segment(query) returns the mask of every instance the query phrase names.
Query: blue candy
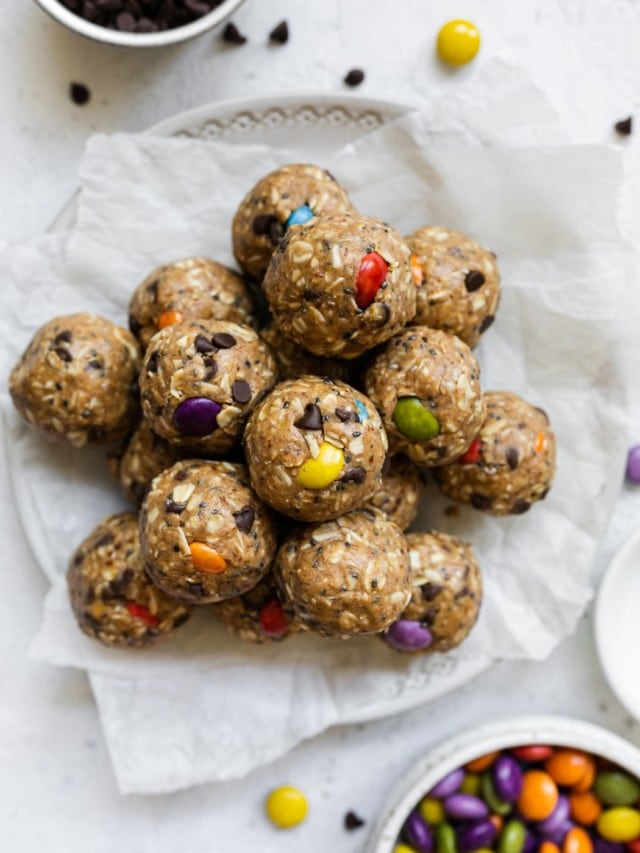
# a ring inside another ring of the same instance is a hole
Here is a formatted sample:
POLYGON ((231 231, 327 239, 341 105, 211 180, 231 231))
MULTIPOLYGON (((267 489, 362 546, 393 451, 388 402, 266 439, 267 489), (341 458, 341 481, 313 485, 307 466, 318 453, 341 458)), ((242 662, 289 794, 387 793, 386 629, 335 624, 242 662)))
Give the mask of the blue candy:
POLYGON ((355 399, 355 406, 358 412, 359 418, 361 423, 369 419, 369 415, 366 406, 360 401, 355 399))
POLYGON ((291 213, 286 222, 286 228, 288 228, 292 225, 301 225, 307 222, 313 218, 314 214, 310 207, 307 204, 303 204, 291 213))

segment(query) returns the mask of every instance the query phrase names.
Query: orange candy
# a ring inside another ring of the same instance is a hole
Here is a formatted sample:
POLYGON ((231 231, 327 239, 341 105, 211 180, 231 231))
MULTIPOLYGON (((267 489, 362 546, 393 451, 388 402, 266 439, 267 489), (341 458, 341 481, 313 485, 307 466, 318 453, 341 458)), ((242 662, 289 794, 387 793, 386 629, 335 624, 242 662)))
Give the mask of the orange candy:
POLYGON ((423 281, 424 275, 422 267, 420 264, 416 255, 411 255, 410 262, 411 270, 414 282, 416 286, 420 286, 423 281))
POLYGON ((493 764, 500 754, 497 750, 496 752, 489 753, 479 757, 470 762, 465 766, 467 771, 471 773, 481 773, 487 769, 493 764))
POLYGON ((562 846, 562 853, 593 853, 593 844, 589 835, 586 830, 580 827, 573 827, 565 836, 562 846))
POLYGON ((536 453, 542 452, 544 450, 546 442, 545 435, 543 432, 538 432, 536 437, 534 449, 536 453))
POLYGON ((596 775, 596 767, 595 763, 591 758, 587 757, 587 767, 584 775, 580 780, 580 781, 573 786, 573 790, 578 793, 582 793, 590 791, 595 781, 596 775))
POLYGON ((594 794, 590 792, 581 792, 579 793, 572 793, 569 797, 571 817, 578 823, 588 826, 596 823, 602 811, 602 805, 594 794))
POLYGON ((590 759, 582 752, 575 750, 564 749, 556 751, 545 763, 545 768, 558 785, 571 787, 580 783, 587 773, 589 769, 590 759))
POLYGON ((189 547, 194 567, 198 570, 203 572, 217 574, 223 573, 227 568, 227 564, 223 557, 214 549, 205 543, 195 541, 191 543, 189 547))
POLYGON ((169 310, 161 313, 158 318, 156 325, 159 330, 171 325, 173 325, 182 322, 184 318, 182 312, 175 310, 169 310))
POLYGON ((496 827, 497 833, 499 835, 503 828, 504 823, 503 819, 500 815, 496 814, 492 814, 489 818, 490 822, 496 827))
POLYGON ((554 843, 548 840, 544 840, 540 845, 538 849, 538 853, 560 853, 560 848, 554 843))
POLYGON ((518 808, 525 819, 536 821, 542 821, 551 815, 557 804, 559 795, 557 786, 553 778, 546 772, 539 770, 531 770, 524 773, 522 790, 517 802, 518 808))

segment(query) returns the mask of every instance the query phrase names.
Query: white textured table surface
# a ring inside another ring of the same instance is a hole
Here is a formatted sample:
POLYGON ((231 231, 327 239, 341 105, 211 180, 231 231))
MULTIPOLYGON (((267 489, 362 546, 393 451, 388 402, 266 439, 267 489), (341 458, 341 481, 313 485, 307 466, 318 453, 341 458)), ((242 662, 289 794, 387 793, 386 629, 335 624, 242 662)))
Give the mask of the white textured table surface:
MULTIPOLYGON (((242 49, 222 45, 214 33, 186 46, 153 53, 131 53, 103 48, 64 32, 27 0, 4 0, 0 28, 0 175, 1 179, 0 240, 17 240, 42 233, 74 187, 76 166, 86 137, 96 130, 137 130, 183 108, 222 98, 307 90, 340 91, 342 75, 356 65, 368 71, 362 94, 412 101, 427 98, 437 89, 464 86, 474 67, 453 75, 439 68, 433 57, 433 37, 440 23, 452 16, 468 16, 480 25, 485 41, 477 66, 506 44, 548 93, 577 140, 616 142, 610 125, 634 110, 640 87, 640 6, 632 0, 534 0, 516 3, 511 0, 347 0, 312 2, 249 0, 234 20, 251 41, 242 49), (284 47, 267 47, 266 34, 284 16, 290 21, 291 41, 284 47), (92 104, 78 109, 66 95, 71 79, 91 86, 92 104)), ((363 850, 366 830, 347 834, 342 827, 343 813, 353 808, 370 823, 383 807, 386 790, 427 746, 470 725, 514 713, 561 712, 599 722, 640 744, 640 726, 633 724, 605 685, 595 657, 590 618, 546 663, 501 665, 469 686, 427 707, 385 721, 330 732, 242 782, 204 787, 166 798, 120 797, 115 788, 90 692, 83 674, 29 664, 26 650, 37 625, 45 584, 22 538, 6 484, 4 457, 0 473, 3 582, 0 603, 0 848, 24 853, 37 850, 145 853, 179 851, 331 851, 338 853, 363 850), (262 817, 262 800, 269 787, 289 782, 305 789, 312 803, 309 822, 289 834, 275 833, 262 817)), ((640 493, 625 488, 604 551, 605 559, 638 523, 640 493)), ((636 139, 626 143, 631 189, 636 184, 636 139)), ((629 235, 637 238, 639 217, 628 216, 629 235)))

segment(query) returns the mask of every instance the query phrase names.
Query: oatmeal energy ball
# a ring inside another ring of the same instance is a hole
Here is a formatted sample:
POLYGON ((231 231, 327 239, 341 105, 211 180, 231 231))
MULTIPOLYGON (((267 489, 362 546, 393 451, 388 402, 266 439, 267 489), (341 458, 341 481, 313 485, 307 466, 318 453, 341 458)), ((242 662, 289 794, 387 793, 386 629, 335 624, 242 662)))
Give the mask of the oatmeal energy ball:
POLYGON ((245 450, 253 487, 262 500, 282 513, 299 520, 316 521, 338 516, 362 504, 381 487, 387 440, 377 411, 366 397, 344 383, 314 376, 305 376, 295 380, 288 380, 278 385, 255 410, 248 422, 244 438, 245 450))
POLYGON ((456 461, 436 471, 436 479, 443 494, 453 500, 469 504, 475 508, 496 515, 521 514, 527 511, 534 502, 545 498, 551 486, 555 470, 555 438, 545 411, 527 403, 514 393, 503 391, 493 391, 485 393, 486 415, 478 434, 466 453, 456 461))
POLYGON ((110 464, 113 476, 120 482, 124 494, 134 505, 139 507, 152 480, 162 471, 174 464, 179 459, 179 451, 152 431, 147 421, 142 420, 123 450, 110 456, 110 464))
POLYGON ((462 233, 436 226, 427 226, 418 229, 407 237, 406 241, 413 254, 412 261, 418 284, 416 323, 445 331, 456 335, 472 348, 477 344, 481 336, 493 322, 500 298, 500 278, 495 255, 462 233))
POLYGON ((350 359, 389 339, 415 316, 416 290, 410 262, 410 251, 397 231, 380 220, 354 214, 340 214, 312 220, 288 232, 272 258, 263 283, 264 292, 277 325, 288 338, 318 356, 350 359))
POLYGON ((315 356, 285 337, 281 331, 273 323, 260 331, 260 335, 271 348, 278 364, 280 379, 298 378, 307 374, 336 379, 348 383, 351 376, 351 362, 342 361, 315 356))
POLYGON ((403 455, 397 455, 387 461, 384 469, 381 487, 369 500, 364 506, 381 510, 386 516, 404 531, 413 523, 418 511, 420 497, 424 488, 424 484, 419 468, 403 455))
POLYGON ((233 251, 238 264, 250 278, 261 280, 277 245, 290 226, 302 224, 317 216, 324 216, 353 210, 345 191, 328 171, 312 164, 289 164, 276 170, 260 180, 242 201, 233 219, 232 228, 233 251))
POLYGON ((241 277, 221 264, 206 258, 197 257, 180 260, 157 268, 150 273, 134 292, 129 305, 129 327, 145 350, 155 332, 172 324, 186 321, 211 320, 222 320, 252 326, 256 325, 253 302, 248 290, 241 277))
POLYGON ((145 573, 139 547, 137 518, 133 513, 125 512, 105 518, 77 549, 71 559, 67 575, 67 581, 73 611, 82 631, 106 645, 138 647, 146 645, 159 636, 169 634, 185 622, 189 615, 189 609, 154 587, 145 573))
POLYGON ((422 326, 409 327, 393 338, 371 364, 365 376, 365 390, 381 414, 393 452, 403 451, 417 464, 427 467, 443 465, 465 452, 478 432, 484 416, 484 404, 479 383, 480 367, 467 345, 454 336, 422 326))
POLYGON ((269 569, 276 549, 275 526, 270 514, 249 487, 245 466, 222 462, 186 460, 178 462, 154 479, 143 503, 140 518, 140 543, 146 570, 154 583, 169 594, 186 603, 201 604, 212 603, 243 594, 256 585, 269 569))
POLYGON ((140 388, 143 412, 153 430, 173 445, 199 453, 220 454, 230 449, 240 438, 246 419, 259 400, 277 382, 277 366, 270 349, 249 326, 211 320, 167 326, 154 336, 147 350, 140 375, 140 388))
POLYGON ((398 621, 394 622, 383 636, 388 645, 400 652, 447 651, 459 645, 467 636, 476 622, 482 600, 482 581, 481 572, 471 547, 455 537, 436 532, 407 534, 412 590, 411 600, 398 621))
POLYGON ((274 566, 274 574, 281 591, 284 605, 292 610, 299 621, 310 630, 325 636, 348 636, 381 632, 399 617, 410 598, 409 566, 406 539, 398 527, 377 510, 358 509, 334 520, 317 525, 303 525, 288 536, 279 550, 274 566))
POLYGON ((139 367, 139 352, 137 343, 131 334, 104 318, 91 314, 80 313, 54 318, 38 330, 11 373, 9 387, 15 407, 28 424, 45 434, 76 447, 95 446, 123 439, 133 426, 138 410, 138 400, 135 382, 139 367))
POLYGON ((282 640, 301 629, 290 616, 285 613, 273 576, 269 572, 257 585, 243 595, 228 599, 212 606, 214 612, 231 631, 242 640, 257 643, 282 640))

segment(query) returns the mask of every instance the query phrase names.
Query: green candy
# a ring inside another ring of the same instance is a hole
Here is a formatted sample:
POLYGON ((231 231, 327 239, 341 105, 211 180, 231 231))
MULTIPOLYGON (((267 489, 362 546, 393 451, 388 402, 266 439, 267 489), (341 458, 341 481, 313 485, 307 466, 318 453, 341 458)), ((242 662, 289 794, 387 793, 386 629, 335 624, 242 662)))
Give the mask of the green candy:
POLYGON ((457 842, 455 830, 450 824, 442 823, 436 828, 436 836, 435 853, 457 853, 457 842))
POLYGON ((526 839, 526 830, 525 826, 521 821, 515 820, 511 820, 505 825, 500 837, 498 847, 498 853, 521 853, 526 839))
POLYGON ((417 397, 406 396, 399 399, 394 409, 392 417, 394 424, 401 433, 412 441, 423 441, 438 435, 440 428, 439 420, 425 407, 417 397))
POLYGON ((499 815, 505 816, 511 812, 511 804, 501 799, 495 790, 492 780, 490 771, 483 773, 481 779, 480 788, 482 796, 492 812, 499 815))
POLYGON ((640 797, 640 786, 636 780, 628 774, 618 771, 606 771, 598 774, 594 786, 595 795, 605 804, 609 806, 630 806, 635 804, 640 797))

